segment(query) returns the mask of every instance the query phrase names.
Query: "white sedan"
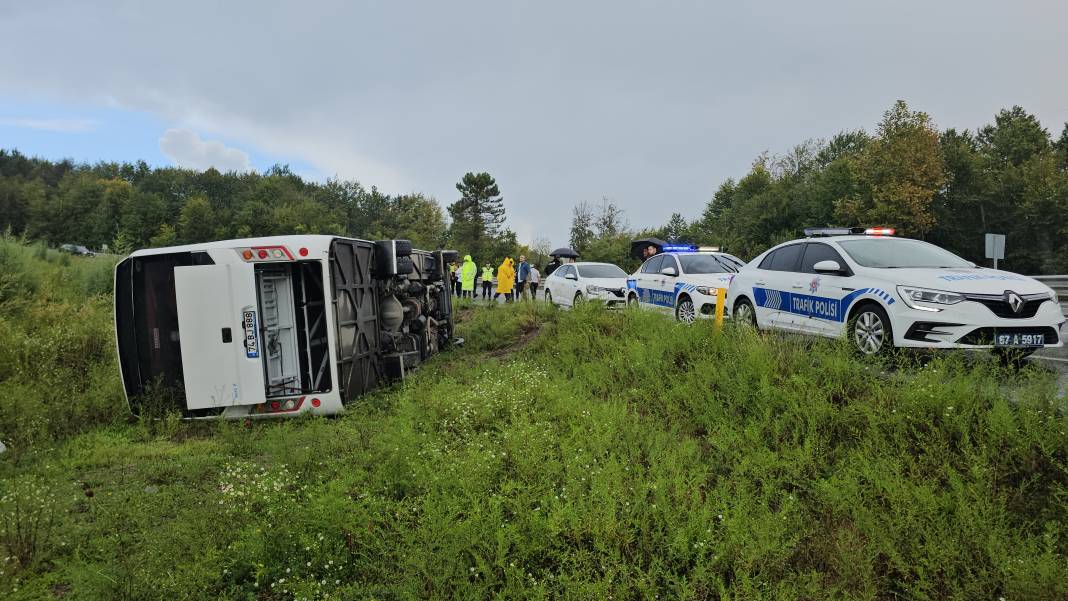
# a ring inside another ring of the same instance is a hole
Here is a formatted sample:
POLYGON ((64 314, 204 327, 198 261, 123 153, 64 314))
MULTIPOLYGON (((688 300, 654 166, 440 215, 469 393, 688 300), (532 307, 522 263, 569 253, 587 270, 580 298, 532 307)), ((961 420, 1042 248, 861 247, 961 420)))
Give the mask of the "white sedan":
POLYGON ((979 267, 941 248, 922 241, 892 237, 893 230, 826 228, 806 230, 810 238, 788 242, 770 249, 741 269, 730 284, 727 297, 733 320, 767 328, 834 337, 846 336, 861 353, 877 354, 894 347, 953 348, 989 348, 1002 355, 1021 356, 1040 348, 1062 346, 1062 326, 1066 323, 1054 291, 1041 282, 1019 274, 979 267))
POLYGON ((544 300, 562 306, 572 306, 577 303, 587 300, 604 302, 608 307, 626 304, 627 273, 614 264, 589 262, 577 262, 560 266, 544 280, 544 300))

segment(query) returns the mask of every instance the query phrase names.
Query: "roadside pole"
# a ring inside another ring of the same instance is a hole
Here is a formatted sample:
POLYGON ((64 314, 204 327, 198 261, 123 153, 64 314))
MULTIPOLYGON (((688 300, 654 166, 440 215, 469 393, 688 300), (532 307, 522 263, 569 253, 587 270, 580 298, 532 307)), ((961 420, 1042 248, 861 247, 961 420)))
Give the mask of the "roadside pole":
POLYGON ((716 305, 714 315, 714 324, 717 329, 722 328, 725 306, 726 288, 717 288, 716 293, 716 305))

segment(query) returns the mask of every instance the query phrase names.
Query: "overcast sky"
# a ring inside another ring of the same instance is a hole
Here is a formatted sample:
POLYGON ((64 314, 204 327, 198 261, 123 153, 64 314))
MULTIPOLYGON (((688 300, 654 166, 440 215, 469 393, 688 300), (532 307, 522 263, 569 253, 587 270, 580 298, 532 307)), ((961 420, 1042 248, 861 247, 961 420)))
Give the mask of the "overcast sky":
POLYGON ((609 197, 624 208, 631 226, 659 226, 676 210, 693 219, 725 178, 742 176, 759 152, 782 153, 807 138, 824 138, 844 129, 872 128, 898 97, 931 114, 940 127, 974 128, 991 121, 998 109, 1020 104, 1056 134, 1068 119, 1068 5, 1064 1, 724 2, 507 2, 170 2, 144 8, 141 2, 65 1, 0 2, 0 146, 50 158, 148 160, 151 164, 262 170, 277 161, 318 180, 337 175, 391 192, 423 191, 446 205, 456 199, 455 183, 466 171, 488 171, 497 179, 506 201, 508 224, 527 242, 539 237, 564 245, 573 204, 609 197))

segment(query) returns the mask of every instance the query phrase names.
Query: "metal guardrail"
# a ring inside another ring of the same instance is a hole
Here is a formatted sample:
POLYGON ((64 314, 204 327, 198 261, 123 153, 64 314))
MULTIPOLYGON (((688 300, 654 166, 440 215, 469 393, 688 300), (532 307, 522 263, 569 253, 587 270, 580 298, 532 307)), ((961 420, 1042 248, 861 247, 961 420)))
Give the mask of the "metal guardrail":
POLYGON ((1054 289, 1058 296, 1060 301, 1062 313, 1068 316, 1068 275, 1052 275, 1048 276, 1029 276, 1041 282, 1054 289))

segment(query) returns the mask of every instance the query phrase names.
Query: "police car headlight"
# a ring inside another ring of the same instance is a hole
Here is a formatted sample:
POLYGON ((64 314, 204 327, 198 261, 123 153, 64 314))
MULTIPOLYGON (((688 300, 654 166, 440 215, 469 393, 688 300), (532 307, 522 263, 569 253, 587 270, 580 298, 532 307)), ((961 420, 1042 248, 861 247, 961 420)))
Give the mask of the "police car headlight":
POLYGON ((604 287, 592 285, 586 285, 586 292, 591 295, 602 294, 610 292, 610 289, 604 287))
POLYGON ((1058 293, 1055 290, 1051 290, 1050 293, 1050 297, 1054 305, 1059 303, 1058 293))
POLYGON ((695 290, 698 294, 707 295, 712 295, 713 293, 711 288, 703 286, 698 286, 695 290))
POLYGON ((902 286, 898 286, 897 289, 899 295, 906 304, 912 308, 921 310, 934 311, 941 311, 942 309, 934 307, 926 306, 931 304, 940 305, 952 305, 965 301, 964 296, 959 294, 945 291, 902 286))

